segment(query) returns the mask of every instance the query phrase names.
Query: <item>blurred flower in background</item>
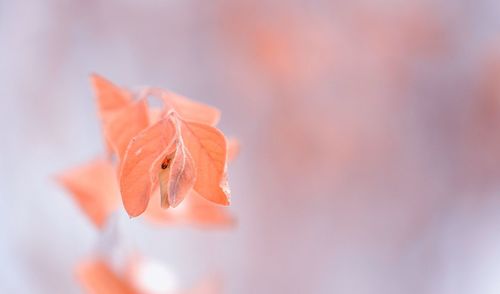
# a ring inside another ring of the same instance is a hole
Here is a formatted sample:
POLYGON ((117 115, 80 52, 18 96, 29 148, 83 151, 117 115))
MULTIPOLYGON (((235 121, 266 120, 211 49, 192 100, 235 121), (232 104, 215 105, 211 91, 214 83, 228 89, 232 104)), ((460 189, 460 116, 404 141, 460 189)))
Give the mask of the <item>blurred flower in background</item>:
POLYGON ((175 275, 177 289, 190 289, 208 274, 217 273, 226 293, 498 293, 500 289, 500 86, 500 2, 491 0, 469 1, 405 1, 399 0, 315 1, 193 1, 75 1, 50 0, 46 1, 0 1, 0 119, 3 137, 0 160, 0 293, 80 293, 83 288, 74 274, 76 265, 95 252, 103 233, 97 230, 71 198, 52 180, 52 175, 105 152, 87 75, 96 71, 122 85, 157 85, 220 108, 223 114, 220 126, 228 136, 238 136, 243 149, 230 169, 232 196, 230 211, 237 221, 233 228, 217 230, 195 227, 150 226, 146 221, 130 219, 121 211, 116 217, 121 237, 150 259, 168 267, 175 275))

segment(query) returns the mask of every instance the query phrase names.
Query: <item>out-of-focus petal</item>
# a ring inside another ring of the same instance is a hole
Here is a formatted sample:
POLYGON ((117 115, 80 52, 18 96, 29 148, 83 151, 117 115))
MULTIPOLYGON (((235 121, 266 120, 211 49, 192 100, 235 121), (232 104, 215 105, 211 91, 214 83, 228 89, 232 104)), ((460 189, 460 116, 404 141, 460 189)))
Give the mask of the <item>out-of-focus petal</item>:
POLYGON ((132 101, 132 94, 126 91, 115 85, 106 79, 96 74, 92 74, 90 78, 94 89, 97 100, 99 114, 105 122, 109 117, 111 115, 125 107, 132 101))
POLYGON ((66 171, 56 177, 59 183, 67 189, 84 212, 97 227, 102 227, 111 213, 116 210, 119 202, 119 194, 115 171, 110 162, 103 159, 98 159, 66 171))

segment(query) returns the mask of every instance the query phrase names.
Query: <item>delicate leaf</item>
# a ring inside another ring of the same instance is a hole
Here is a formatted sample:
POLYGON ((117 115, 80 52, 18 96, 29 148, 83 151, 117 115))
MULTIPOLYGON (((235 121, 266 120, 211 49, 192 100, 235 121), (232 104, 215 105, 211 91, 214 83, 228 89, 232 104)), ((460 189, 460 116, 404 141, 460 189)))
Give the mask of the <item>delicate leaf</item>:
POLYGON ((184 122, 181 124, 182 136, 186 146, 192 156, 196 166, 196 179, 194 188, 197 192, 208 200, 220 204, 225 205, 229 205, 229 193, 223 190, 224 175, 226 170, 226 157, 227 149, 225 137, 220 131, 213 127, 195 122, 184 122))
POLYGON ((91 75, 91 79, 97 99, 99 114, 103 120, 107 120, 110 115, 126 106, 130 103, 132 99, 132 95, 128 92, 111 83, 111 82, 100 76, 95 74, 91 75))
POLYGON ((141 100, 137 102, 129 104, 118 112, 109 122, 104 124, 104 131, 107 139, 120 160, 122 161, 129 143, 132 138, 149 125, 148 110, 147 105, 145 100, 141 100))
POLYGON ((124 206, 127 212, 131 217, 140 215, 146 208, 153 188, 157 181, 159 171, 161 167, 161 160, 174 149, 175 129, 169 118, 165 118, 148 128, 142 131, 132 139, 128 147, 121 167, 120 176, 120 188, 124 206))
POLYGON ((94 224, 98 227, 102 227, 105 223, 111 213, 117 208, 119 200, 118 192, 118 188, 115 171, 111 163, 105 160, 99 159, 67 171, 58 176, 57 179, 72 195, 81 208, 94 224))
POLYGON ((106 129, 105 124, 113 119, 114 116, 121 110, 129 105, 132 101, 132 94, 120 88, 104 78, 96 74, 92 74, 90 77, 94 90, 98 107, 98 114, 103 124, 104 134, 108 154, 111 154, 114 149, 111 143, 107 137, 105 129, 106 129))
MULTIPOLYGON (((161 209, 156 203, 160 201, 160 193, 158 189, 153 193, 152 198, 145 213, 145 217, 150 221, 157 224, 187 224, 205 227, 212 226, 229 226, 234 225, 235 221, 226 208, 215 204, 205 199, 192 188, 188 195, 176 209, 168 209, 170 210, 161 209)), ((231 152, 230 149, 235 147, 234 140, 233 138, 233 144, 228 145, 228 153, 231 152)), ((231 161, 233 159, 228 156, 231 161)))

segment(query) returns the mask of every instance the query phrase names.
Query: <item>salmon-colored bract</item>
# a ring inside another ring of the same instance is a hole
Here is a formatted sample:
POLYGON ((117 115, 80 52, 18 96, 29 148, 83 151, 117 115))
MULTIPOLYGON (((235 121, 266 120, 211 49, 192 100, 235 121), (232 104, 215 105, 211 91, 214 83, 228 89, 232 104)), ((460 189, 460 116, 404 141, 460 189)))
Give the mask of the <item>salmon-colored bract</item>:
MULTIPOLYGON (((95 92, 104 135, 107 143, 116 159, 114 163, 108 162, 112 174, 118 174, 117 182, 124 208, 131 217, 139 216, 147 209, 153 191, 159 190, 160 201, 153 203, 154 206, 173 209, 181 204, 185 199, 196 195, 216 204, 228 206, 230 197, 227 181, 227 161, 235 156, 235 152, 228 152, 228 144, 222 132, 214 127, 220 119, 220 112, 215 108, 158 88, 146 88, 137 93, 126 90, 114 84, 102 77, 95 74, 90 77, 95 92), (146 98, 152 96, 163 101, 163 108, 149 107, 146 98)), ((101 194, 101 192, 87 189, 85 193, 101 194)), ((116 187, 110 179, 106 178, 109 187, 116 187)), ((232 142, 231 150, 237 150, 237 143, 232 142)), ((95 180, 102 186, 107 186, 99 180, 95 180)), ((83 192, 72 192, 78 196, 83 192)), ((99 216, 99 223, 105 217, 99 216)))
POLYGON ((57 180, 70 192, 78 204, 84 212, 97 227, 102 227, 111 213, 117 209, 119 203, 117 181, 115 171, 113 167, 107 160, 101 159, 96 159, 84 165, 79 166, 66 171, 57 176, 57 180))
POLYGON ((120 88, 104 78, 94 73, 91 77, 91 81, 94 88, 95 93, 98 106, 98 110, 102 120, 106 121, 110 120, 113 115, 118 111, 125 107, 131 102, 132 98, 132 94, 129 92, 120 88))
POLYGON ((194 162, 189 152, 186 148, 181 140, 179 140, 176 145, 176 149, 172 157, 168 157, 164 163, 162 163, 161 169, 159 174, 161 201, 162 207, 168 208, 169 207, 176 207, 190 191, 194 185, 196 177, 196 172, 194 162))
POLYGON ((196 166, 197 177, 195 182, 194 189, 203 197, 218 204, 225 205, 229 205, 229 192, 225 189, 224 184, 226 168, 227 152, 227 144, 224 135, 217 129, 208 125, 191 122, 184 122, 182 125, 182 133, 185 143, 193 158, 196 166))
POLYGON ((144 130, 132 139, 125 155, 120 172, 120 188, 125 209, 130 216, 137 216, 143 213, 147 206, 151 194, 158 180, 158 175, 161 168, 161 163, 164 156, 169 153, 168 150, 174 148, 175 129, 170 119, 166 118, 161 120, 152 126, 144 130))
POLYGON ((140 100, 124 107, 119 111, 116 114, 113 119, 103 125, 106 138, 116 154, 117 154, 119 160, 122 161, 131 139, 149 125, 148 110, 147 105, 145 100, 140 100))

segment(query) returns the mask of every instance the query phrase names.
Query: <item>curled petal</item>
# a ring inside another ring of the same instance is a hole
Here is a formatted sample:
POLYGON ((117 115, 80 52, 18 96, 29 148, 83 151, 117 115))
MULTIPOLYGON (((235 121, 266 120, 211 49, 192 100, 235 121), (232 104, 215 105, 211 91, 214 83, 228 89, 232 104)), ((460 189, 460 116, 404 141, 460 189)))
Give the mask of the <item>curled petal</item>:
POLYGON ((70 192, 83 211, 97 227, 102 228, 111 213, 117 209, 119 203, 118 188, 115 171, 111 163, 103 159, 98 159, 64 172, 56 177, 57 181, 70 192))
POLYGON ((176 133, 173 125, 170 119, 165 118, 148 128, 142 131, 132 139, 127 149, 120 171, 120 189, 124 206, 128 214, 132 217, 137 216, 144 212, 148 204, 149 199, 156 182, 163 158, 175 148, 174 143, 176 133))
POLYGON ((196 177, 196 172, 193 160, 188 150, 187 150, 180 141, 177 145, 175 153, 173 154, 173 158, 168 158, 168 164, 164 165, 160 171, 159 177, 160 183, 161 205, 165 208, 170 206, 175 207, 181 202, 193 187, 196 177))

